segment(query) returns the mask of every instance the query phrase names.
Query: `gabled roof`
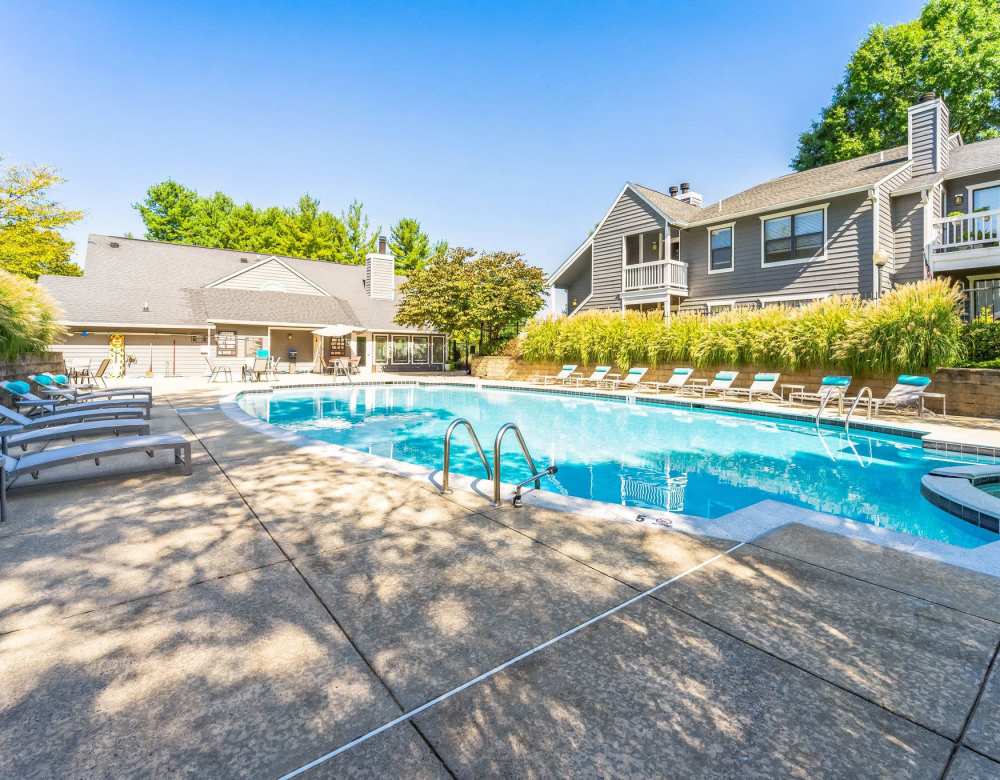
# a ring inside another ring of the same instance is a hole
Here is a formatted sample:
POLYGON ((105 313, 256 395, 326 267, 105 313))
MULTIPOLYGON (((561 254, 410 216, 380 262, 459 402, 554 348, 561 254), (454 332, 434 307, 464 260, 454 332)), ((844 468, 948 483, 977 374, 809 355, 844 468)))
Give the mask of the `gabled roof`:
POLYGON ((697 219, 702 209, 679 199, 645 186, 630 182, 628 186, 634 191, 652 207, 663 215, 670 221, 674 223, 684 223, 697 219))
POLYGON ((319 295, 328 295, 328 293, 304 275, 293 268, 276 256, 272 255, 260 261, 225 276, 210 283, 206 287, 210 288, 226 286, 238 278, 250 276, 261 272, 268 265, 277 265, 287 274, 301 281, 319 295))
POLYGON ((712 222, 822 199, 831 196, 864 190, 902 170, 908 163, 906 146, 895 148, 799 172, 792 173, 768 181, 703 207, 696 219, 689 220, 689 224, 708 224, 712 222))
MULTIPOLYGON (((371 299, 365 288, 365 267, 265 254, 92 234, 89 238, 83 277, 41 276, 38 282, 52 294, 64 312, 61 320, 66 323, 161 327, 206 328, 210 319, 217 321, 257 322, 317 324, 349 324, 394 331, 416 330, 393 324, 400 296, 395 301, 371 299), (212 284, 275 260, 328 295, 316 295, 210 287, 212 284)), ((396 276, 397 291, 405 278, 396 276)))

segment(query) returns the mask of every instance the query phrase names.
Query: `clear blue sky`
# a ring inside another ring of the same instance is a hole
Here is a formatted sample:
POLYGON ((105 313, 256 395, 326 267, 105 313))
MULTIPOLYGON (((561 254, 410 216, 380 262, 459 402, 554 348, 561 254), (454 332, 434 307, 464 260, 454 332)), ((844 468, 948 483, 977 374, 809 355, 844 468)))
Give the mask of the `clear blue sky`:
POLYGON ((400 216, 416 216, 432 236, 457 245, 524 250, 530 260, 551 271, 581 241, 628 179, 662 190, 686 179, 710 201, 786 171, 798 135, 827 101, 852 50, 873 22, 892 24, 918 16, 917 0, 871 0, 824 3, 781 2, 567 3, 254 3, 52 3, 0 0, 0 153, 8 163, 52 164, 69 180, 54 193, 65 205, 86 210, 85 220, 67 232, 82 257, 87 232, 143 234, 132 205, 151 183, 171 177, 206 194, 218 190, 256 205, 290 205, 305 191, 337 213, 353 198, 362 199, 373 222, 386 228, 400 216))

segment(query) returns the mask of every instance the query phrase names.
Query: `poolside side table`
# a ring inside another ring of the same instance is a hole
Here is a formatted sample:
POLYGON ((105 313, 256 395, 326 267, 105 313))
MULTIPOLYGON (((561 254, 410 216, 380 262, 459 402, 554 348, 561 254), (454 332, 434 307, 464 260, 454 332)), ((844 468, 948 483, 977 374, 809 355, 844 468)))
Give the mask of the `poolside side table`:
POLYGON ((926 392, 921 394, 920 399, 920 417, 924 419, 925 413, 936 414, 934 411, 926 408, 924 403, 927 398, 939 399, 941 403, 941 416, 946 419, 947 415, 946 402, 946 394, 942 393, 936 393, 926 392))
POLYGON ((804 392, 806 387, 804 384, 782 383, 780 386, 780 395, 783 403, 787 404, 791 403, 790 397, 793 392, 804 392), (788 396, 786 399, 786 389, 788 396))

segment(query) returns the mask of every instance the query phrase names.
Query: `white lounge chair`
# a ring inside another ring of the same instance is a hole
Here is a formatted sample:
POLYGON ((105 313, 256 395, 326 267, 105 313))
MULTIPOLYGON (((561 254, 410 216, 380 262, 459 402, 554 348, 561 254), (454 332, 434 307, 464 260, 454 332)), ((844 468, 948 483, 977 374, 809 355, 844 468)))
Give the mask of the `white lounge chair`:
POLYGON ((922 413, 922 398, 931 382, 930 377, 915 375, 905 375, 899 375, 893 388, 883 398, 872 398, 871 403, 872 411, 876 414, 884 409, 902 410, 908 408, 914 409, 918 415, 922 413))
POLYGON ((577 377, 575 381, 577 386, 588 385, 592 384, 597 385, 604 381, 608 374, 611 370, 611 366, 596 366, 590 376, 586 377, 577 377))
POLYGON ((640 386, 642 379, 647 372, 649 368, 641 367, 631 367, 624 376, 609 374, 603 384, 615 390, 623 388, 636 388, 640 386))
POLYGON ((150 431, 149 422, 141 419, 95 420, 38 428, 16 425, 0 425, 0 453, 7 455, 10 447, 19 447, 25 451, 30 444, 66 439, 76 442, 77 438, 126 434, 139 435, 148 435, 150 431))
POLYGON ((577 368, 577 364, 568 364, 562 366, 561 370, 556 375, 534 375, 529 381, 543 384, 558 383, 566 383, 572 380, 577 368))
POLYGON ((780 373, 758 373, 754 375, 753 382, 749 388, 730 388, 722 393, 724 398, 731 396, 729 395, 745 396, 748 401, 753 401, 755 396, 759 397, 763 396, 781 400, 781 396, 774 390, 780 378, 780 373))
POLYGON ((97 405, 85 405, 85 408, 67 412, 57 412, 29 417, 0 404, 0 420, 6 420, 27 430, 44 428, 56 425, 62 425, 95 420, 145 419, 146 409, 141 407, 123 407, 103 408, 97 405))
POLYGON ((145 409, 145 417, 149 419, 152 402, 151 398, 134 398, 102 400, 98 399, 80 402, 67 402, 67 399, 49 398, 44 399, 30 392, 30 386, 27 382, 19 381, 0 382, 0 387, 9 393, 13 398, 19 410, 26 409, 37 414, 41 411, 50 413, 72 411, 85 408, 133 408, 140 407, 145 409))
POLYGON ((43 470, 71 463, 92 460, 99 466, 102 457, 145 451, 151 458, 157 450, 169 449, 174 451, 174 464, 183 466, 183 474, 192 474, 191 463, 191 446, 188 440, 176 434, 101 439, 94 442, 47 449, 15 457, 0 454, 2 461, 2 473, 0 477, 0 523, 7 520, 6 492, 12 480, 29 473, 33 479, 43 470))
POLYGON ((642 384, 642 389, 650 389, 657 393, 664 391, 673 392, 677 392, 683 387, 693 375, 693 368, 680 367, 673 370, 670 377, 667 382, 647 382, 642 384))
POLYGON ((710 393, 716 393, 721 394, 730 389, 735 380, 738 376, 738 372, 734 371, 721 371, 716 373, 711 383, 707 385, 688 385, 680 392, 700 395, 703 399, 710 393))
POLYGON ((817 391, 813 392, 805 391, 794 391, 787 396, 789 404, 797 402, 826 404, 833 400, 838 401, 838 405, 842 407, 848 389, 852 381, 852 376, 825 375, 817 391))
POLYGON ((148 386, 142 387, 120 387, 91 391, 87 391, 72 387, 67 376, 44 373, 33 375, 29 375, 28 379, 33 382, 45 396, 61 398, 70 401, 83 401, 99 399, 110 399, 119 397, 144 398, 152 399, 152 388, 148 386), (60 378, 65 382, 60 382, 60 378))

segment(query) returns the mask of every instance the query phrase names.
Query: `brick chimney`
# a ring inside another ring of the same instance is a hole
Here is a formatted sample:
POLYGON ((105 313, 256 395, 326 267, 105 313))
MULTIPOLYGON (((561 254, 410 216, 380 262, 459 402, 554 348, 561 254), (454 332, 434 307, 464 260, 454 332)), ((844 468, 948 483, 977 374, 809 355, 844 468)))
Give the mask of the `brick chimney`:
POLYGON ((928 174, 939 173, 947 167, 950 153, 949 134, 949 114, 947 106, 941 98, 930 92, 923 95, 918 103, 908 109, 908 156, 912 163, 911 175, 915 177, 928 174))
POLYGON ((365 286, 369 296, 374 299, 394 300, 395 284, 394 257, 388 250, 386 236, 379 236, 378 243, 378 251, 367 255, 366 260, 366 273, 365 286))

